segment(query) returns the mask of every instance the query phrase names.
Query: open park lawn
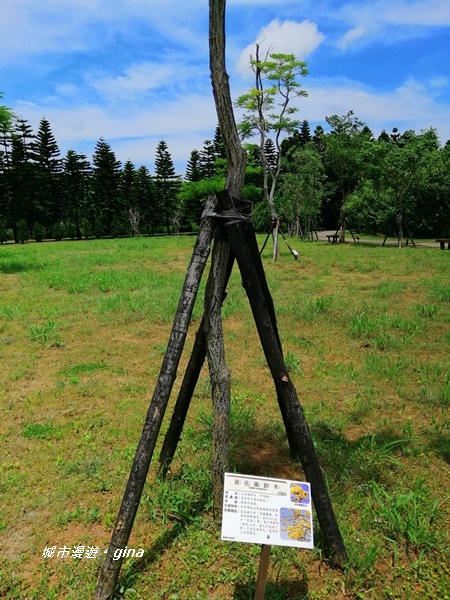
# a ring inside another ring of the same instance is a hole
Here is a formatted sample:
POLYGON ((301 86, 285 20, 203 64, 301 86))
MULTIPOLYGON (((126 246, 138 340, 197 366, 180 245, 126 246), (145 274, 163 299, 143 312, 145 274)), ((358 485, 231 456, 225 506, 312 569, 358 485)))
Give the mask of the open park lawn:
MULTIPOLYGON (((450 597, 450 253, 424 247, 400 249, 365 243, 345 245, 292 241, 300 256, 295 262, 283 244, 281 259, 273 265, 269 243, 264 255, 267 278, 274 300, 285 358, 306 415, 351 560, 345 573, 331 568, 324 553, 320 529, 315 521, 315 550, 272 547, 266 599, 445 599, 450 597)), ((0 598, 16 599, 50 599, 85 600, 93 596, 99 566, 104 558, 165 349, 194 242, 194 237, 158 237, 0 246, 0 436, 0 598)), ((211 461, 211 392, 206 365, 198 383, 172 469, 165 484, 156 478, 159 451, 202 312, 204 287, 202 283, 178 376, 128 547, 144 550, 144 556, 125 558, 119 582, 119 597, 152 600, 252 600, 259 560, 260 546, 220 541, 220 531, 212 520, 211 461)), ((234 269, 223 308, 226 351, 232 380, 231 470, 241 473, 302 480, 301 465, 291 459, 273 385, 239 275, 234 269)))

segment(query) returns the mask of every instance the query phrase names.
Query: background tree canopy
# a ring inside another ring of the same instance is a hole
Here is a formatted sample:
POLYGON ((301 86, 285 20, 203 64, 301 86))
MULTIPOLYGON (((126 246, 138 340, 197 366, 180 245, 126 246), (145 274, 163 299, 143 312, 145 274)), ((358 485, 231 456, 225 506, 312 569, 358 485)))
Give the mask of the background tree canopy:
MULTIPOLYGON (((289 120, 289 127, 266 125, 262 143, 246 143, 247 165, 243 196, 254 203, 254 220, 256 229, 266 232, 271 223, 271 213, 264 199, 267 175, 279 171, 277 186, 273 193, 273 207, 292 235, 300 235, 317 226, 335 229, 343 216, 346 225, 360 232, 395 235, 399 209, 412 235, 421 237, 450 236, 450 141, 442 146, 435 130, 399 132, 395 127, 390 134, 384 131, 376 139, 368 126, 350 111, 345 115, 327 116, 328 131, 319 126, 312 133, 308 121, 289 120)), ((219 127, 200 149, 193 149, 188 158, 185 176, 177 175, 167 142, 161 140, 156 150, 154 175, 144 166, 136 167, 130 160, 121 165, 110 145, 100 137, 91 160, 71 149, 62 159, 49 122, 43 117, 35 134, 26 120, 17 117, 3 104, 0 108, 0 242, 69 238, 166 233, 197 230, 206 197, 224 186, 228 169, 219 127)), ((250 109, 242 124, 245 130, 248 119, 257 116, 250 109)), ((306 74, 304 65, 295 63, 300 75, 306 74)), ((254 102, 261 98, 261 91, 247 99, 254 102)), ((263 66, 269 74, 277 65, 263 66)), ((269 100, 273 101, 273 88, 268 88, 269 100)), ((278 80, 270 80, 276 88, 278 80)))

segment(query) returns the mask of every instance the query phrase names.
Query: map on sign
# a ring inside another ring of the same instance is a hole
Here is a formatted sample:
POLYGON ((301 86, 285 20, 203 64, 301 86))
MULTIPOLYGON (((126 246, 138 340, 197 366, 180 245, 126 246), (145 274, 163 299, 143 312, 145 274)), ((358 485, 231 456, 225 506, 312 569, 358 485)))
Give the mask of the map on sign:
POLYGON ((225 541, 232 541, 271 545, 279 545, 313 549, 313 532, 311 492, 309 483, 236 474, 226 473, 224 483, 224 495, 221 539, 225 541))

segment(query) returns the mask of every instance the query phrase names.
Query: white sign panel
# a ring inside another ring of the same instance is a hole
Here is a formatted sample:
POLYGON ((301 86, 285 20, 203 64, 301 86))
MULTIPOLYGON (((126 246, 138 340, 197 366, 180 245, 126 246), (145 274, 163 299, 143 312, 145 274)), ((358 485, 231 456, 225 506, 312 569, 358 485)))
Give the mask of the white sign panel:
POLYGON ((313 532, 311 492, 309 483, 236 474, 226 473, 224 483, 224 495, 221 539, 225 541, 232 541, 271 545, 278 545, 313 549, 313 532))

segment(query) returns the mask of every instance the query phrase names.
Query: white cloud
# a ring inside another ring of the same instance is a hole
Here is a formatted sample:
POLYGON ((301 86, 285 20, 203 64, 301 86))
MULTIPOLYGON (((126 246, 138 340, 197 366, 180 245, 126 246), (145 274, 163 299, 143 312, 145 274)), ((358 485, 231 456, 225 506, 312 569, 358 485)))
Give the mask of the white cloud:
POLYGON ((431 88, 435 88, 437 90, 442 90, 449 87, 450 83, 450 81, 448 77, 444 76, 438 76, 430 80, 429 84, 431 88))
POLYGON ((371 17, 383 23, 397 25, 415 25, 422 26, 426 25, 437 26, 450 25, 450 3, 446 0, 421 0, 412 2, 407 0, 380 0, 379 2, 375 2, 369 11, 371 17))
MULTIPOLYGON (((146 94, 160 90, 166 93, 169 91, 179 96, 184 91, 190 93, 197 90, 199 86, 203 87, 208 77, 208 68, 206 63, 203 68, 185 62, 185 58, 176 54, 170 54, 159 62, 146 62, 130 65, 122 74, 103 77, 92 73, 86 76, 87 83, 104 98, 110 101, 138 99, 142 102, 146 94)), ((151 97, 147 100, 151 102, 151 97)))
POLYGON ((57 94, 66 97, 74 97, 79 93, 79 89, 76 85, 68 83, 69 84, 60 84, 56 85, 55 90, 57 94))
POLYGON ((191 150, 213 135, 217 122, 217 118, 212 93, 203 95, 193 94, 148 108, 133 109, 126 103, 113 107, 102 107, 86 104, 70 108, 57 105, 39 105, 21 101, 14 108, 15 112, 29 121, 34 131, 38 128, 40 119, 44 116, 49 121, 62 154, 71 149, 81 152, 89 152, 85 149, 88 144, 93 152, 96 141, 102 136, 111 145, 113 150, 119 149, 118 156, 122 161, 129 159, 136 164, 151 163, 154 157, 154 149, 159 140, 164 139, 168 142, 174 161, 187 161, 191 150))
POLYGON ((0 23, 0 62, 6 64, 21 57, 46 52, 60 53, 74 51, 84 51, 102 46, 118 32, 124 32, 131 36, 137 21, 174 43, 180 43, 198 51, 204 46, 204 35, 199 34, 199 28, 205 31, 204 24, 208 17, 208 9, 201 0, 189 0, 189 10, 180 10, 179 2, 171 0, 56 0, 2 0, 2 9, 0 23))
POLYGON ((436 127, 443 142, 450 138, 449 105, 440 102, 430 84, 419 83, 413 79, 409 79, 396 88, 387 92, 380 92, 370 89, 355 81, 329 81, 310 80, 308 87, 308 97, 300 100, 298 105, 300 118, 305 118, 314 122, 323 122, 325 117, 334 114, 343 115, 352 109, 358 118, 365 122, 377 133, 384 128, 388 129, 393 126, 397 126, 400 130, 411 129, 418 131, 432 127, 436 127))
POLYGON ((389 38, 410 37, 417 37, 424 34, 425 29, 450 26, 450 2, 446 0, 369 0, 364 3, 348 3, 338 10, 336 17, 352 25, 352 29, 345 34, 337 44, 344 49, 351 43, 360 39, 363 33, 368 37, 380 39, 386 29, 390 30, 389 38))
POLYGON ((106 77, 99 79, 92 79, 91 85, 100 93, 106 97, 130 98, 160 87, 171 80, 177 74, 177 69, 175 64, 143 63, 131 66, 126 70, 124 75, 120 75, 115 77, 106 77))
POLYGON ((338 43, 338 47, 344 49, 350 44, 354 42, 363 37, 367 30, 365 26, 361 25, 355 27, 349 31, 340 39, 338 43))
POLYGON ((317 48, 324 39, 324 35, 318 31, 317 25, 307 20, 300 22, 289 20, 282 21, 275 19, 266 26, 261 29, 254 42, 250 44, 242 51, 238 61, 237 68, 238 72, 243 75, 247 75, 249 68, 249 59, 250 55, 254 55, 256 42, 260 45, 260 57, 263 57, 269 50, 277 53, 294 54, 298 60, 303 60, 317 48))

